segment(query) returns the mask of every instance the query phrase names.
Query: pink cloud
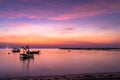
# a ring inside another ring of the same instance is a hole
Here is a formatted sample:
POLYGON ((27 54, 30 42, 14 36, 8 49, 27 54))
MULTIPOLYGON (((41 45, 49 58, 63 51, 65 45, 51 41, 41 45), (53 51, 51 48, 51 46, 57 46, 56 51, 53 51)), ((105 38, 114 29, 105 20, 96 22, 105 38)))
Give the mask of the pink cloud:
MULTIPOLYGON (((116 13, 120 12, 120 2, 114 1, 115 2, 111 2, 114 0, 109 0, 109 3, 108 0, 97 0, 97 1, 95 0, 95 1, 89 4, 79 5, 70 6, 68 7, 63 4, 55 4, 54 2, 52 3, 45 2, 43 6, 50 7, 50 9, 39 8, 42 6, 30 6, 29 4, 29 7, 23 4, 14 4, 9 6, 12 7, 18 7, 18 10, 9 9, 7 10, 1 10, 0 13, 0 17, 4 18, 8 18, 12 19, 17 18, 21 18, 38 19, 42 19, 59 20, 66 20, 78 18, 82 18, 87 17, 99 15, 103 14, 107 14, 116 13), (63 7, 63 5, 65 7, 65 11, 63 7), (23 6, 22 7, 22 8, 19 7, 23 6)), ((27 2, 30 0, 21 0, 21 2, 27 2)), ((37 3, 37 0, 34 2, 37 3)))
POLYGON ((106 14, 117 13, 119 12, 120 14, 120 9, 119 11, 120 7, 120 2, 108 3, 108 1, 104 0, 102 0, 102 2, 99 1, 99 2, 96 1, 95 3, 84 5, 83 6, 79 5, 72 7, 71 11, 68 11, 68 13, 61 14, 53 17, 48 18, 50 19, 55 20, 67 20, 71 19, 80 18, 94 16, 102 14, 106 14))
POLYGON ((20 10, 16 11, 18 10, 14 11, 16 10, 12 10, 0 11, 0 17, 4 18, 8 18, 12 19, 17 18, 25 18, 34 19, 38 19, 45 18, 51 15, 53 15, 53 12, 48 10, 43 10, 32 8, 28 8, 30 9, 20 10))
POLYGON ((73 13, 75 12, 71 13, 67 13, 59 15, 54 17, 50 17, 49 19, 56 20, 66 20, 70 19, 81 18, 86 17, 93 16, 104 13, 103 11, 93 11, 95 12, 90 11, 86 11, 84 12, 79 12, 73 13))
POLYGON ((71 34, 75 33, 75 28, 67 27, 69 28, 64 28, 61 30, 59 31, 61 32, 58 34, 63 35, 65 34, 66 35, 67 34, 71 34))
POLYGON ((65 28, 63 29, 69 31, 74 30, 74 28, 65 28))

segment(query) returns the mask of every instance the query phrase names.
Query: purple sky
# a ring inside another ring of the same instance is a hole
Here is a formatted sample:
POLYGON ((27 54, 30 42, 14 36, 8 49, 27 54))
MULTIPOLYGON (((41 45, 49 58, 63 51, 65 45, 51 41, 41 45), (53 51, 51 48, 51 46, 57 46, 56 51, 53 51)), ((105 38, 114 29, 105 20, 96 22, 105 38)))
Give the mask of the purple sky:
POLYGON ((0 0, 0 47, 9 47, 18 46, 29 44, 33 47, 49 47, 47 48, 56 47, 120 47, 120 0, 0 0))

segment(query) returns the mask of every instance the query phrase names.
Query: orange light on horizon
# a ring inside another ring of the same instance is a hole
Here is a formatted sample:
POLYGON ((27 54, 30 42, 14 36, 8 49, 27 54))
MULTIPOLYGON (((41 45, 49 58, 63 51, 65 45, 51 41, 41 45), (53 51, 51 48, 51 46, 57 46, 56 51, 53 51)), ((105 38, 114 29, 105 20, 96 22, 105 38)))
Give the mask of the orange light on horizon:
POLYGON ((1 37, 0 42, 14 44, 23 44, 38 45, 59 45, 72 44, 70 45, 85 44, 89 43, 98 44, 109 44, 117 42, 115 43, 119 42, 115 40, 117 39, 113 36, 109 36, 103 35, 105 36, 86 36, 72 37, 61 37, 57 36, 54 38, 50 37, 52 38, 48 37, 43 38, 45 37, 30 36, 7 36, 1 37))

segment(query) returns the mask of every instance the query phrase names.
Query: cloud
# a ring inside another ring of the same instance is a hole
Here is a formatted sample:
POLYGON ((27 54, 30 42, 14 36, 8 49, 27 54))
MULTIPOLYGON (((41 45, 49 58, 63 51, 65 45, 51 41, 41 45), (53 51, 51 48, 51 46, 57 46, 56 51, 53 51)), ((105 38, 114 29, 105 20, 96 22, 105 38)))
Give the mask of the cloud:
POLYGON ((84 6, 79 5, 72 7, 70 11, 67 13, 62 14, 55 16, 49 19, 56 20, 67 20, 71 19, 80 18, 94 16, 104 14, 119 13, 120 13, 120 9, 119 11, 120 7, 120 1, 116 2, 109 2, 108 4, 108 1, 104 0, 104 2, 102 1, 103 2, 98 1, 100 2, 95 2, 91 4, 83 5, 84 6))
POLYGON ((108 33, 106 32, 112 32, 114 35, 119 37, 119 35, 118 35, 120 32, 119 33, 120 29, 120 28, 119 24, 120 25, 119 21, 112 21, 111 23, 103 24, 102 24, 97 28, 98 30, 96 31, 104 33, 102 32, 104 32, 108 33))
POLYGON ((8 18, 13 19, 20 18, 37 19, 41 19, 58 20, 66 20, 80 18, 88 17, 93 16, 104 14, 119 13, 120 13, 120 1, 116 0, 110 0, 108 3, 108 0, 98 0, 100 1, 92 0, 91 2, 87 3, 83 3, 82 5, 80 1, 70 2, 69 3, 66 1, 50 1, 52 2, 42 0, 38 1, 40 0, 34 0, 30 1, 28 0, 24 0, 12 2, 8 1, 10 0, 3 1, 5 0, 1 0, 0 3, 1 6, 0 11, 0 18, 8 18))
POLYGON ((67 27, 68 28, 64 28, 60 30, 58 34, 61 35, 63 36, 61 37, 66 36, 68 36, 66 37, 71 36, 75 33, 75 28, 67 27))
POLYGON ((10 10, 6 11, 0 11, 0 15, 1 13, 0 17, 3 18, 8 18, 12 19, 19 18, 23 18, 36 19, 46 18, 48 16, 52 14, 52 12, 46 11, 42 11, 38 9, 27 9, 29 10, 24 10, 16 11, 18 10, 14 11, 10 10))
POLYGON ((64 28, 65 31, 70 31, 74 30, 74 28, 64 28))

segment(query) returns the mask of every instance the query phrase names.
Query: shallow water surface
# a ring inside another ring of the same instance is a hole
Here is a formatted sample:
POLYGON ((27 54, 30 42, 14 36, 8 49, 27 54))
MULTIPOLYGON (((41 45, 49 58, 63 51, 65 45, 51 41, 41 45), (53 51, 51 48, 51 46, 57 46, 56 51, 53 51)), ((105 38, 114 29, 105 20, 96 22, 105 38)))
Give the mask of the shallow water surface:
POLYGON ((22 53, 22 51, 19 53, 12 53, 10 49, 0 49, 0 78, 2 78, 9 77, 7 78, 16 77, 20 77, 37 76, 55 75, 70 74, 76 74, 91 73, 108 72, 120 72, 120 51, 107 51, 87 50, 72 50, 69 52, 68 50, 52 49, 36 49, 41 51, 41 53, 40 54, 36 54, 35 53, 34 58, 26 59, 21 59, 20 57, 20 53, 22 53), (9 53, 11 54, 8 54, 9 53))

